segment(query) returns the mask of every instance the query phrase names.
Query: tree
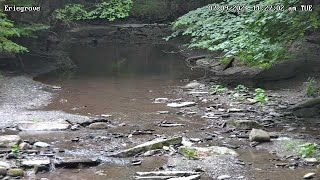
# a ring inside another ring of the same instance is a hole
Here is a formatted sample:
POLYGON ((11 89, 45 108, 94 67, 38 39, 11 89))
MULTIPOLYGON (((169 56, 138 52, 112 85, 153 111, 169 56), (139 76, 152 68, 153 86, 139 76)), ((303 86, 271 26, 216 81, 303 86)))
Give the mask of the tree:
MULTIPOLYGON (((27 48, 20 45, 16 43, 12 40, 13 38, 26 37, 30 37, 36 31, 47 29, 49 28, 49 26, 41 24, 30 23, 26 24, 20 23, 16 23, 8 18, 8 15, 3 12, 3 8, 1 8, 0 13, 0 53, 13 53, 11 54, 19 53, 28 52, 27 48)), ((14 0, 0 0, 0 6, 3 7, 5 3, 6 4, 31 5, 29 4, 31 3, 32 5, 32 0, 27 1, 27 0, 22 1, 14 0)))
POLYGON ((245 0, 241 1, 235 0, 226 0, 220 3, 216 3, 191 11, 173 23, 173 29, 175 32, 170 36, 166 38, 167 40, 179 35, 190 36, 191 40, 187 47, 194 48, 206 49, 210 51, 219 51, 223 52, 222 60, 227 60, 236 57, 246 64, 253 66, 265 67, 269 67, 277 62, 288 58, 287 47, 292 43, 303 36, 308 31, 312 31, 316 29, 320 26, 320 7, 316 6, 312 12, 302 11, 288 11, 289 7, 299 6, 299 0, 245 0))

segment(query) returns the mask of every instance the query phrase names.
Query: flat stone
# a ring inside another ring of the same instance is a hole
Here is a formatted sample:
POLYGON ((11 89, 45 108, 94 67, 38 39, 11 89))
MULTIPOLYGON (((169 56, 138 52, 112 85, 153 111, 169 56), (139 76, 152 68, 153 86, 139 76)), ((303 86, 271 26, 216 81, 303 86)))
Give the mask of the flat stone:
POLYGON ((192 176, 183 177, 173 178, 168 179, 170 180, 197 180, 201 179, 201 176, 199 175, 190 175, 192 176))
POLYGON ((11 167, 9 163, 2 161, 0 161, 0 167, 3 168, 9 169, 11 167))
POLYGON ((171 103, 167 104, 168 107, 179 108, 183 107, 187 107, 192 106, 196 104, 195 102, 181 102, 177 103, 171 103))
POLYGON ((50 159, 34 159, 30 160, 22 160, 22 161, 21 165, 25 167, 29 167, 40 166, 49 166, 50 164, 50 159))
POLYGON ((91 129, 107 129, 109 126, 109 124, 104 122, 97 122, 90 124, 88 127, 91 129))
POLYGON ((232 177, 228 175, 220 175, 222 176, 218 176, 217 179, 220 180, 230 179, 232 177))
POLYGON ((164 145, 165 146, 176 145, 180 145, 182 141, 182 137, 173 137, 175 138, 165 139, 156 139, 139 145, 128 149, 118 153, 112 155, 110 156, 117 157, 131 157, 141 153, 143 153, 151 150, 162 149, 164 145))
POLYGON ((56 167, 73 168, 78 168, 80 166, 88 166, 86 167, 96 166, 100 164, 101 162, 101 160, 99 159, 80 158, 77 158, 73 159, 64 159, 57 161, 54 163, 56 167))
POLYGON ((37 142, 33 144, 35 147, 43 148, 50 147, 50 144, 43 142, 37 142))
POLYGON ((12 146, 20 143, 21 141, 21 140, 20 136, 16 135, 2 135, 4 136, 0 136, 0 147, 4 148, 8 147, 12 147, 12 146))
POLYGON ((319 161, 315 158, 305 158, 304 161, 308 163, 316 163, 319 161))
POLYGON ((110 123, 111 122, 107 119, 103 118, 99 118, 95 119, 89 119, 82 122, 80 122, 78 123, 82 126, 87 126, 93 123, 102 122, 106 123, 110 123))
POLYGON ((203 158, 211 156, 228 155, 232 156, 236 156, 239 154, 233 150, 226 147, 213 146, 207 147, 190 147, 182 146, 178 148, 179 153, 180 153, 185 156, 190 158, 203 158), (189 157, 191 155, 195 157, 189 157))
POLYGON ((68 122, 64 121, 60 121, 56 122, 28 122, 18 123, 18 125, 17 126, 19 130, 24 131, 54 131, 65 130, 69 128, 70 128, 71 125, 68 122))
POLYGON ((14 177, 20 177, 24 176, 24 171, 23 170, 18 168, 13 168, 15 169, 9 169, 7 172, 8 175, 14 177))
POLYGON ((252 129, 249 135, 249 139, 250 141, 261 142, 266 142, 270 141, 270 136, 267 132, 260 129, 252 129))
POLYGON ((183 88, 192 89, 192 88, 196 88, 203 85, 204 84, 202 84, 198 82, 194 81, 192 82, 191 82, 184 86, 183 88))
POLYGON ((316 173, 308 173, 304 175, 303 178, 304 179, 313 179, 315 177, 316 173))

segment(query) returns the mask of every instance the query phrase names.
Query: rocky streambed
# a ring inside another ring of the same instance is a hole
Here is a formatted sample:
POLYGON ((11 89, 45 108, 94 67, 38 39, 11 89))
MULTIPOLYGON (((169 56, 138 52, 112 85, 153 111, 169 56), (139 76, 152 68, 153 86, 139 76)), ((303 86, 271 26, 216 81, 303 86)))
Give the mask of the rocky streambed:
MULTIPOLYGON (((255 89, 225 87, 213 82, 201 82, 184 80, 180 82, 175 82, 177 86, 166 86, 158 93, 147 96, 148 102, 144 102, 149 109, 139 112, 134 111, 102 113, 94 112, 89 114, 81 101, 73 107, 84 107, 73 110, 64 105, 73 100, 71 96, 67 96, 65 91, 69 92, 68 87, 52 85, 45 85, 23 76, 17 77, 6 77, 2 79, 1 96, 1 122, 2 132, 0 137, 1 151, 1 174, 4 179, 120 179, 209 179, 290 179, 317 178, 319 174, 317 147, 314 153, 303 156, 299 147, 309 143, 316 143, 320 140, 316 118, 308 119, 297 118, 290 108, 297 109, 299 103, 307 100, 300 91, 286 90, 267 90, 263 93, 268 100, 264 103, 259 103, 256 97, 255 89), (54 110, 58 106, 50 107, 50 100, 51 104, 60 103, 60 111, 54 110)), ((142 103, 138 97, 134 102, 142 103)))

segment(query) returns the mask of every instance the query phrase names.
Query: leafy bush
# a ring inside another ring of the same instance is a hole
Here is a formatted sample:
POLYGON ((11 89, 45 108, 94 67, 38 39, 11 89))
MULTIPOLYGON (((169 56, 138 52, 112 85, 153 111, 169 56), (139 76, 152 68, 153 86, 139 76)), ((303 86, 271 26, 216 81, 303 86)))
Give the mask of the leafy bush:
POLYGON ((319 96, 320 90, 319 86, 316 80, 314 79, 316 78, 311 77, 310 76, 306 82, 304 82, 304 91, 306 95, 310 97, 314 97, 319 96))
POLYGON ((299 146, 299 150, 298 152, 301 157, 305 158, 312 157, 317 151, 317 144, 313 143, 306 143, 304 144, 303 144, 299 146))
POLYGON ((243 85, 237 85, 237 87, 235 89, 236 92, 240 93, 244 93, 248 92, 249 89, 243 85))
POLYGON ((255 89, 255 97, 254 99, 258 102, 262 104, 263 104, 267 103, 268 99, 266 95, 265 94, 265 90, 261 89, 262 88, 259 88, 255 89))
POLYGON ((212 85, 209 89, 210 92, 215 93, 221 93, 227 90, 226 88, 221 85, 212 85))
POLYGON ((312 12, 305 12, 301 11, 293 12, 286 10, 291 6, 299 6, 299 0, 270 0, 266 1, 260 0, 245 0, 241 1, 235 0, 226 0, 220 3, 216 3, 191 11, 177 20, 173 24, 174 33, 165 39, 168 39, 181 35, 190 36, 191 40, 187 47, 192 48, 196 48, 205 49, 211 51, 219 51, 224 52, 221 59, 228 59, 236 57, 245 63, 252 66, 269 67, 277 61, 288 58, 287 47, 294 41, 303 36, 306 31, 318 28, 320 24, 320 7, 316 7, 312 12), (270 7, 270 5, 281 10, 261 10, 253 11, 251 7, 270 7), (241 11, 233 10, 230 7, 248 7, 246 10, 242 9, 241 11), (215 7, 225 7, 225 10, 209 10, 215 7))
POLYGON ((132 0, 111 0, 109 1, 104 1, 95 5, 93 8, 86 8, 84 5, 80 4, 70 4, 61 9, 57 9, 56 12, 56 18, 67 22, 72 21, 84 20, 97 19, 95 18, 106 19, 112 21, 116 19, 120 19, 129 16, 129 13, 132 7, 132 0))

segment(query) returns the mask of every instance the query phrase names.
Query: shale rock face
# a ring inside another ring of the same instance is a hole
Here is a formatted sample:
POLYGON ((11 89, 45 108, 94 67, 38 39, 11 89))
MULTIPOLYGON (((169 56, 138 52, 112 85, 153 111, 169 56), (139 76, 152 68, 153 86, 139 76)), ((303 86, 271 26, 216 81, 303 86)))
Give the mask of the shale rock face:
POLYGON ((291 109, 296 116, 298 117, 302 117, 306 118, 315 117, 320 115, 320 97, 317 97, 303 102, 296 105, 291 108, 291 109))

